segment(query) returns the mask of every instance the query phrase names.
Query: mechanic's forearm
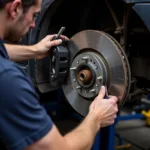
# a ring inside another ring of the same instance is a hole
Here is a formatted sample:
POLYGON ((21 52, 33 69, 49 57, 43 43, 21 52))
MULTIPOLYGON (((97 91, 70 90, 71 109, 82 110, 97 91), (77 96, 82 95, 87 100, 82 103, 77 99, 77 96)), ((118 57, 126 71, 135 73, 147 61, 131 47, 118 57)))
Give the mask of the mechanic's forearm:
POLYGON ((89 114, 85 119, 76 129, 64 136, 65 139, 71 150, 90 150, 93 144, 95 136, 96 136, 96 134, 100 128, 100 122, 91 114, 89 114))
POLYGON ((27 46, 19 45, 5 44, 5 46, 7 50, 8 54, 10 58, 10 60, 17 61, 15 62, 20 61, 36 58, 35 57, 36 54, 37 56, 37 53, 33 46, 27 46))

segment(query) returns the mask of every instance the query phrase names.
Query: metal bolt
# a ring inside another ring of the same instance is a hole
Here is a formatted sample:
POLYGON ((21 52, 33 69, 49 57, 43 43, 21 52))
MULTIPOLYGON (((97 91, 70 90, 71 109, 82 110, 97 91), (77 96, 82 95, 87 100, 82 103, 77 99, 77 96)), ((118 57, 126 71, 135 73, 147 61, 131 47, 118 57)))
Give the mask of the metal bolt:
POLYGON ((76 70, 77 68, 76 67, 72 67, 72 68, 69 69, 71 70, 76 70))
POLYGON ((79 64, 78 60, 77 63, 78 64, 79 64))
POLYGON ((97 90, 93 89, 89 91, 92 93, 97 92, 95 91, 97 90))
POLYGON ((77 81, 75 80, 77 79, 73 79, 73 82, 77 81))
POLYGON ((99 67, 95 66, 95 70, 96 69, 99 67))
POLYGON ((81 89, 81 86, 77 86, 76 89, 81 89))
POLYGON ((82 60, 86 60, 86 61, 90 58, 87 56, 83 57, 82 56, 82 60))
POLYGON ((96 80, 102 80, 102 76, 100 76, 96 78, 98 79, 96 80))
POLYGON ((96 84, 96 87, 98 87, 98 84, 96 84))
POLYGON ((87 91, 84 92, 87 93, 87 91))

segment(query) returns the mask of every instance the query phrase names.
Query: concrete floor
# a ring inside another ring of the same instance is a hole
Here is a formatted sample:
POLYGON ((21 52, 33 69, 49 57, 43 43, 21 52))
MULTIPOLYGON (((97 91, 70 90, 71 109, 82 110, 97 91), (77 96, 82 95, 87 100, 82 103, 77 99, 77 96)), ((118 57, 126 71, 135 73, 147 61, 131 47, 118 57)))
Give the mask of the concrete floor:
POLYGON ((134 120, 130 121, 125 121, 121 122, 117 125, 116 130, 122 137, 134 146, 132 149, 133 150, 141 150, 141 149, 145 150, 149 150, 150 148, 150 128, 146 127, 145 128, 145 123, 144 121, 136 120, 132 121, 134 120))
MULTIPOLYGON (((116 127, 116 131, 122 135, 127 141, 133 145, 136 145, 136 149, 134 148, 133 150, 142 150, 140 149, 146 150, 150 150, 150 127, 148 127, 145 125, 145 121, 141 119, 142 120, 136 119, 138 120, 134 120, 119 122, 116 127)), ((123 112, 122 115, 127 115, 127 113, 123 112)))

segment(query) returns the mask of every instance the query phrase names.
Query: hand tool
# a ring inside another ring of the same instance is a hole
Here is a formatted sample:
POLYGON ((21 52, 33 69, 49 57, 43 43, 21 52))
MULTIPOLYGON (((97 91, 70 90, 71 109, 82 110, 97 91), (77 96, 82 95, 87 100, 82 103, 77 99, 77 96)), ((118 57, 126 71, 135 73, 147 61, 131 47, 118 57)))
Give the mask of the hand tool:
POLYGON ((61 28, 56 36, 53 37, 52 40, 55 40, 60 38, 60 35, 64 32, 66 28, 65 27, 61 27, 61 28))
MULTIPOLYGON (((112 125, 108 127, 109 131, 108 133, 109 135, 108 134, 109 139, 108 144, 109 142, 108 146, 108 150, 112 150, 115 148, 111 146, 115 146, 114 145, 115 140, 114 142, 115 130, 115 123, 113 124, 112 125)), ((106 84, 105 85, 106 93, 105 98, 108 99, 109 99, 108 90, 106 84)))
POLYGON ((108 99, 109 99, 109 97, 107 87, 105 83, 106 96, 105 94, 105 98, 108 99))

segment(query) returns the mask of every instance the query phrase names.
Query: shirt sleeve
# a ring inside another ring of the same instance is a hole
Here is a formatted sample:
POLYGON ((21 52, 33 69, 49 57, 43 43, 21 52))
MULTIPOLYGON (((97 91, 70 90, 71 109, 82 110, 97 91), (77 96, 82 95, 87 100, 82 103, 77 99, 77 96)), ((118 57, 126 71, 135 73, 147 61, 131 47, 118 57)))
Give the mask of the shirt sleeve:
POLYGON ((15 150, 22 150, 29 145, 40 139, 46 135, 51 129, 53 124, 51 119, 47 114, 44 108, 40 105, 38 96, 32 85, 31 81, 28 77, 24 75, 23 71, 18 71, 18 69, 12 67, 12 68, 2 72, 0 75, 0 136, 8 149, 15 150))

